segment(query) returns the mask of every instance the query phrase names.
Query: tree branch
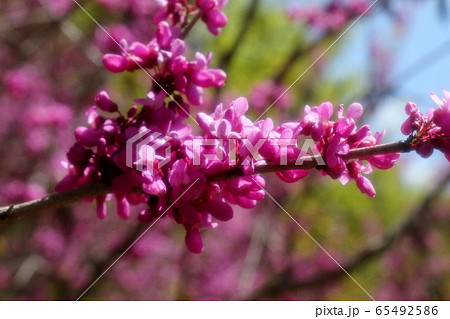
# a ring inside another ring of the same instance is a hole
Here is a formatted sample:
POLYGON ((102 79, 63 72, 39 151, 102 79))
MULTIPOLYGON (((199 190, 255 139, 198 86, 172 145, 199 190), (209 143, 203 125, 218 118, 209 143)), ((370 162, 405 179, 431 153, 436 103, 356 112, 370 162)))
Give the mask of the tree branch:
MULTIPOLYGON (((376 155, 394 153, 406 153, 411 151, 412 149, 408 141, 397 141, 395 142, 389 143, 366 147, 353 149, 348 152, 350 153, 340 156, 344 159, 364 158, 376 155)), ((288 170, 321 168, 317 163, 322 159, 321 155, 314 155, 312 156, 304 156, 297 160, 289 162, 285 165, 279 164, 266 164, 255 167, 254 174, 258 174, 288 170), (302 163, 298 165, 296 162, 302 163)), ((215 174, 208 175, 208 181, 212 182, 230 179, 245 175, 241 166, 236 166, 215 174)))
POLYGON ((192 19, 183 29, 181 34, 179 38, 183 40, 184 39, 185 39, 188 34, 197 22, 201 17, 202 16, 202 12, 200 10, 192 19))
POLYGON ((67 205, 89 197, 93 197, 106 194, 111 192, 111 187, 101 182, 99 182, 92 184, 69 191, 61 193, 53 193, 42 198, 18 204, 9 205, 9 206, 0 207, 0 222, 18 217, 28 213, 41 211, 55 208, 67 205))
MULTIPOLYGON (((70 204, 81 200, 85 198, 107 194, 111 192, 111 186, 101 182, 96 183, 69 191, 61 193, 53 193, 43 198, 9 206, 0 207, 0 222, 2 222, 32 212, 37 212, 70 204)), ((348 154, 340 156, 345 159, 364 158, 375 155, 393 153, 403 153, 411 151, 412 148, 407 140, 395 142, 350 150, 348 154)), ((321 158, 320 154, 312 156, 304 156, 297 160, 302 164, 294 162, 288 162, 287 165, 277 164, 267 164, 256 166, 254 174, 266 173, 287 170, 321 168, 317 163, 321 158)), ((242 166, 235 166, 216 174, 208 175, 207 178, 208 182, 213 182, 231 179, 245 175, 242 166)))

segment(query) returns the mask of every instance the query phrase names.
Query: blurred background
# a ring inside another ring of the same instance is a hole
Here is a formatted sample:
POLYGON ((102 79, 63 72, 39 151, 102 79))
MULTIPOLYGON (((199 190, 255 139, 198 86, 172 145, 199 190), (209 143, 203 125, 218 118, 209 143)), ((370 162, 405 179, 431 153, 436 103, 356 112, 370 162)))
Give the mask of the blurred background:
MULTIPOLYGON (((450 89, 449 0, 379 0, 364 16, 360 15, 374 2, 363 0, 292 1, 247 0, 230 2, 225 9, 229 22, 218 37, 213 37, 201 23, 197 24, 187 39, 191 58, 196 51, 213 52, 212 66, 226 70, 228 77, 225 88, 208 91, 202 111, 210 112, 219 102, 227 103, 239 96, 248 97, 251 109, 250 118, 255 119, 287 89, 296 82, 265 114, 278 123, 301 116, 304 106, 330 101, 336 106, 357 101, 365 106, 365 116, 359 121, 370 124, 374 132, 386 129, 385 142, 403 139, 399 127, 406 118, 404 107, 409 100, 415 102, 424 110, 435 106, 429 96, 430 90, 441 96, 443 87, 450 89)), ((121 52, 116 44, 71 0, 1 0, 0 12, 0 205, 6 205, 41 197, 51 192, 67 170, 60 164, 74 140, 73 129, 85 122, 85 114, 98 90, 107 89, 118 104, 129 105, 135 97, 144 97, 150 84, 146 75, 137 72, 112 75, 103 69, 102 54, 121 52)), ((361 194, 354 184, 343 186, 337 181, 324 178, 317 172, 294 184, 283 183, 271 175, 265 175, 267 190, 376 300, 450 300, 450 203, 448 162, 440 152, 425 160, 414 154, 403 154, 397 166, 388 171, 377 171, 370 177, 377 191, 374 199, 361 194)), ((190 254, 185 247, 183 230, 168 218, 161 219, 82 299, 91 300, 369 300, 367 294, 276 205, 268 197, 253 210, 235 209, 235 218, 203 233, 205 248, 201 255, 190 254)), ((104 221, 97 220, 93 203, 81 203, 0 224, 0 300, 75 300, 135 239, 143 229, 136 217, 124 222, 112 212, 104 221)), ((116 40, 149 42, 154 33, 151 21, 160 1, 146 0, 92 0, 80 2, 116 40)))

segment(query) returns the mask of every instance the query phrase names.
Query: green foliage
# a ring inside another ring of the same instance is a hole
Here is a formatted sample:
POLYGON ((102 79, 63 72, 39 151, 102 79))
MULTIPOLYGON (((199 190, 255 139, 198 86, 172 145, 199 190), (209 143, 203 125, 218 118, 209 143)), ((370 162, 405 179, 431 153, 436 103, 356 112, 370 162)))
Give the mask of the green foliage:
MULTIPOLYGON (((333 181, 322 179, 318 176, 313 176, 303 181, 305 190, 291 199, 287 206, 297 220, 306 223, 312 236, 331 250, 351 255, 364 248, 367 242, 374 240, 376 236, 380 236, 396 229, 401 222, 410 214, 410 210, 419 198, 410 196, 412 192, 400 184, 397 170, 377 172, 371 178, 377 190, 377 195, 374 199, 360 193, 354 182, 342 187, 339 181, 333 181)), ((303 243, 304 234, 299 231, 297 248, 302 254, 311 249, 319 249, 308 239, 303 243)))
MULTIPOLYGON (((260 81, 272 77, 277 71, 281 64, 285 61, 285 57, 290 53, 293 47, 302 37, 297 35, 300 33, 292 27, 292 23, 286 19, 286 16, 282 8, 268 4, 257 11, 255 19, 249 29, 242 44, 235 56, 227 72, 228 79, 227 84, 227 89, 240 94, 246 94, 251 86, 260 81)), ((218 61, 219 57, 229 50, 242 26, 244 16, 248 3, 245 1, 233 1, 227 6, 226 13, 230 20, 228 24, 219 37, 215 38, 205 36, 204 32, 192 32, 193 36, 195 33, 195 39, 190 39, 195 47, 201 47, 203 51, 214 50, 215 57, 213 59, 213 63, 218 61), (206 41, 199 40, 206 38, 210 39, 206 41)), ((205 26, 201 26, 203 30, 205 26)))

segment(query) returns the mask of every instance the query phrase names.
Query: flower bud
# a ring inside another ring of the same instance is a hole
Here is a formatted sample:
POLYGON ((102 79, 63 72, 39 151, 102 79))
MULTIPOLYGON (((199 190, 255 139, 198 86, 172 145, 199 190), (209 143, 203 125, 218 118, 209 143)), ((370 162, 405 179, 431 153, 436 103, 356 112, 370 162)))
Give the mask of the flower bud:
POLYGON ((95 100, 96 105, 101 109, 108 112, 115 112, 119 109, 116 103, 112 102, 109 96, 106 91, 102 91, 96 95, 95 100))
POLYGON ((185 238, 185 242, 186 246, 190 252, 195 253, 201 253, 203 249, 203 245, 202 240, 200 233, 198 229, 188 229, 186 232, 185 238))

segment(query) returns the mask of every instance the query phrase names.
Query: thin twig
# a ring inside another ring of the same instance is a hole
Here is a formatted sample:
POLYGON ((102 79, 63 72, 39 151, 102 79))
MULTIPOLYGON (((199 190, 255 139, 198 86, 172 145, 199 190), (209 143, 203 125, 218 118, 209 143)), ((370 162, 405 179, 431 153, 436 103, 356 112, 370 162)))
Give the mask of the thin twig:
POLYGON ((202 12, 200 10, 189 23, 183 29, 181 34, 179 38, 181 39, 185 39, 188 34, 196 23, 201 17, 202 16, 202 12))
MULTIPOLYGON (((412 149, 408 141, 398 141, 395 142, 360 148, 352 149, 345 155, 339 155, 344 159, 365 158, 376 155, 394 153, 406 153, 411 151, 412 149)), ((266 164, 255 167, 254 174, 258 174, 289 170, 321 168, 318 164, 322 158, 321 155, 314 155, 312 156, 304 156, 297 160, 288 162, 286 165, 278 164, 266 164)), ((236 166, 215 174, 208 175, 208 181, 211 182, 225 180, 243 176, 244 172, 242 166, 236 166)))
POLYGON ((67 205, 89 197, 93 197, 106 194, 111 191, 111 187, 103 183, 99 182, 93 184, 75 189, 70 191, 59 193, 53 193, 42 198, 22 203, 5 206, 0 208, 0 222, 18 217, 30 213, 34 212, 34 213, 67 205))

